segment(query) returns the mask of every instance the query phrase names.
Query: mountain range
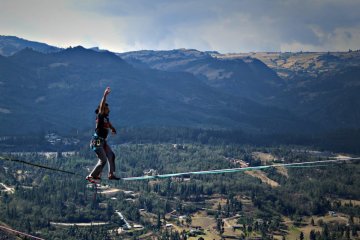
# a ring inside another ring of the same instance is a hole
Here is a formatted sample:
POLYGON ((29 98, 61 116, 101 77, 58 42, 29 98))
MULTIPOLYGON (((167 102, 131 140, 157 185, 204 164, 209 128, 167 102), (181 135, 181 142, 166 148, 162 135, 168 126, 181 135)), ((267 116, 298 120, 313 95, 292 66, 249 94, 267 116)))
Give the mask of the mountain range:
POLYGON ((231 94, 240 95, 267 106, 274 106, 278 108, 285 109, 302 119, 306 119, 310 127, 314 123, 323 130, 359 128, 360 110, 360 98, 358 94, 360 87, 360 51, 336 52, 319 52, 279 53, 271 52, 255 53, 221 54, 214 52, 199 53, 195 50, 176 50, 172 51, 142 51, 117 54, 135 66, 171 71, 185 71, 193 74, 206 82, 211 86, 231 94), (206 56, 212 60, 205 61, 206 56), (186 54, 177 53, 186 51, 186 54))
MULTIPOLYGON (((108 85, 113 89, 108 100, 110 106, 112 123, 117 127, 162 126, 223 129, 239 129, 253 133, 285 133, 321 131, 342 128, 359 128, 359 98, 357 94, 360 83, 359 52, 333 54, 329 53, 320 53, 308 63, 319 67, 315 74, 309 70, 300 71, 290 67, 298 64, 279 65, 282 54, 264 53, 262 58, 250 54, 226 55, 215 52, 202 52, 190 49, 181 49, 166 51, 143 51, 120 53, 78 47, 63 49, 14 37, 0 36, 0 106, 1 135, 20 134, 36 134, 48 131, 69 132, 86 130, 94 127, 95 116, 94 111, 100 101, 104 90, 108 85), (344 56, 351 58, 353 63, 335 64, 343 61, 344 56), (322 66, 326 66, 329 70, 323 71, 322 66), (284 75, 286 65, 288 75, 284 75), (321 61, 323 65, 316 65, 321 61)), ((288 57, 295 61, 308 53, 287 53, 288 57)))
POLYGON ((47 44, 34 41, 31 41, 13 36, 6 36, 0 35, 0 55, 5 56, 10 56, 19 51, 25 48, 31 48, 41 52, 46 53, 57 52, 61 50, 61 48, 56 47, 48 45, 47 44))

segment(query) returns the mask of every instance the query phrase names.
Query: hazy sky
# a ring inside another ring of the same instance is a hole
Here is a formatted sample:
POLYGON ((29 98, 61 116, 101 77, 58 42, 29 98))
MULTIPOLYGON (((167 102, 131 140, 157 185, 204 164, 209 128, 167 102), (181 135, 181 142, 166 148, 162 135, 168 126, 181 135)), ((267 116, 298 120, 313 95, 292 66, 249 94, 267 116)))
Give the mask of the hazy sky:
POLYGON ((97 46, 101 48, 119 52, 148 49, 163 50, 181 48, 194 48, 200 50, 214 50, 223 53, 236 52, 269 51, 343 51, 350 49, 360 49, 360 0, 125 0, 0 0, 0 35, 13 35, 30 40, 44 42, 54 46, 65 47, 81 45, 85 47, 92 47, 97 46))

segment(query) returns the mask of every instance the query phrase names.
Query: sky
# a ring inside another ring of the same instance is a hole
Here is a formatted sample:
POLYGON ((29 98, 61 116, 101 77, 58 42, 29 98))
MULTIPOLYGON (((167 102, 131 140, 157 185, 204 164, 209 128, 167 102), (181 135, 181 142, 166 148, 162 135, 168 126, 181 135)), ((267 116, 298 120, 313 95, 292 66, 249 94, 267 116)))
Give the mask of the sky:
POLYGON ((293 52, 302 51, 344 51, 360 49, 360 0, 0 0, 0 35, 9 35, 64 48, 71 46, 97 47, 116 52, 123 52, 141 50, 166 50, 182 48, 195 49, 202 51, 217 51, 222 53, 258 52, 269 51, 282 52, 289 51, 293 52))

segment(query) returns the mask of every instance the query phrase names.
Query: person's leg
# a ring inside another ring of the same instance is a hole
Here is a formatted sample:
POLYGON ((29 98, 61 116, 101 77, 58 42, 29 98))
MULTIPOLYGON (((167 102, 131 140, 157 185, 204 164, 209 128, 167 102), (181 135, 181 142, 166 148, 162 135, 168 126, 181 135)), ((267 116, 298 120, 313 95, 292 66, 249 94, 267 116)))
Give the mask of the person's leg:
POLYGON ((110 146, 106 144, 104 148, 105 150, 106 155, 108 159, 109 166, 108 170, 109 174, 108 173, 109 178, 119 179, 115 176, 114 171, 115 173, 115 155, 110 146))
POLYGON ((101 173, 103 169, 106 164, 107 160, 107 158, 106 153, 103 145, 95 150, 95 152, 99 160, 98 161, 98 162, 92 171, 89 176, 93 177, 94 178, 99 178, 101 173))
POLYGON ((115 155, 114 153, 108 144, 105 144, 104 148, 105 150, 106 155, 109 163, 109 165, 108 169, 109 175, 114 173, 115 171, 115 155))

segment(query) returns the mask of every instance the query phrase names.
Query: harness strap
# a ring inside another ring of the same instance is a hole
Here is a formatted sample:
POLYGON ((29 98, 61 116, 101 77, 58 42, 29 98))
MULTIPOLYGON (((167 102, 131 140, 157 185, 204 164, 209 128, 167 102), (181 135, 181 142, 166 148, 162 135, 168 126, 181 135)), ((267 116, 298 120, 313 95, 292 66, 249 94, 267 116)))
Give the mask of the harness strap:
POLYGON ((95 132, 93 136, 98 139, 106 141, 105 140, 107 139, 99 136, 98 136, 97 132, 96 134, 95 132))
POLYGON ((93 139, 92 138, 91 142, 90 146, 93 151, 94 149, 94 151, 98 149, 98 147, 100 147, 102 143, 106 143, 106 138, 103 138, 97 135, 99 134, 95 133, 94 132, 93 139))

